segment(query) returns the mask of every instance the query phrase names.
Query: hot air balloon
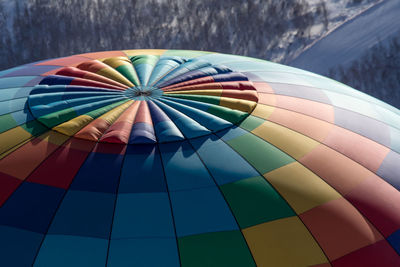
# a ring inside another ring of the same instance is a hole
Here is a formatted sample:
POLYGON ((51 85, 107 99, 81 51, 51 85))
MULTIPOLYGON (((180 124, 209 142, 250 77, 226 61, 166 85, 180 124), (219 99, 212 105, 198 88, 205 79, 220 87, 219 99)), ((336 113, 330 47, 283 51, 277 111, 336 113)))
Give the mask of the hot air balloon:
POLYGON ((0 72, 0 266, 7 266, 334 266, 400 266, 400 110, 333 80, 298 69, 258 59, 210 52, 178 50, 125 50, 82 54, 36 62, 0 72))

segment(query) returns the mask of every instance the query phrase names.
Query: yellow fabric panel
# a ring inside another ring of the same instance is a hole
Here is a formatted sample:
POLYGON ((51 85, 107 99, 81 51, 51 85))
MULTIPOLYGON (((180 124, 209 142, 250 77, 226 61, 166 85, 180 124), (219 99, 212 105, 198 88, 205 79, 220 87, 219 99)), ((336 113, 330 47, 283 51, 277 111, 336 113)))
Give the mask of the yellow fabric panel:
POLYGON ((265 105, 261 104, 257 104, 257 105, 251 114, 252 115, 267 120, 272 113, 274 112, 275 108, 275 107, 265 105))
POLYGON ((108 67, 100 70, 95 73, 104 76, 113 80, 121 83, 126 85, 130 87, 131 87, 135 86, 126 78, 116 70, 110 67, 108 67))
POLYGON ((341 198, 340 194, 323 180, 298 162, 294 162, 265 174, 264 176, 279 192, 296 212, 298 215, 321 204, 328 202, 328 201, 341 198))
POLYGON ((5 152, 1 154, 0 155, 0 160, 7 156, 8 155, 22 146, 33 139, 34 138, 32 135, 32 137, 24 141, 17 145, 16 145, 5 152))
POLYGON ((216 89, 214 90, 201 90, 181 91, 177 91, 165 92, 165 94, 184 94, 199 95, 203 95, 216 96, 220 97, 222 94, 223 89, 216 89))
POLYGON ((119 106, 118 106, 99 117, 99 119, 102 119, 106 121, 109 125, 113 124, 116 119, 120 116, 122 112, 126 110, 126 109, 135 101, 131 100, 127 102, 119 106))
POLYGON ((116 68, 122 65, 130 65, 132 64, 128 57, 114 57, 112 58, 108 58, 101 60, 104 63, 114 68, 116 68))
POLYGON ((266 121, 251 132, 277 147, 289 155, 298 160, 302 157, 308 153, 320 143, 312 139, 294 131, 287 128, 271 122, 266 121))
POLYGON ((238 110, 245 112, 250 113, 252 112, 254 108, 257 104, 256 102, 246 100, 230 98, 225 97, 221 97, 220 100, 220 105, 226 107, 233 109, 238 110))
POLYGON ((53 127, 53 130, 69 136, 72 136, 82 128, 92 121, 94 119, 93 118, 87 115, 81 115, 79 116, 74 118, 55 127, 53 127))
POLYGON ((22 127, 16 127, 0 134, 0 154, 2 154, 17 145, 31 138, 32 136, 29 132, 25 131, 22 127))
POLYGON ((307 229, 297 216, 272 221, 257 225, 242 230, 253 256, 256 262, 257 266, 262 266, 285 267, 289 266, 304 267, 328 262, 323 252, 307 229))
POLYGON ((129 56, 144 55, 157 55, 161 56, 167 50, 161 49, 139 49, 137 50, 123 50, 123 52, 129 56))
POLYGON ((45 133, 37 137, 37 138, 59 146, 66 142, 70 137, 60 133, 53 131, 49 131, 45 133))

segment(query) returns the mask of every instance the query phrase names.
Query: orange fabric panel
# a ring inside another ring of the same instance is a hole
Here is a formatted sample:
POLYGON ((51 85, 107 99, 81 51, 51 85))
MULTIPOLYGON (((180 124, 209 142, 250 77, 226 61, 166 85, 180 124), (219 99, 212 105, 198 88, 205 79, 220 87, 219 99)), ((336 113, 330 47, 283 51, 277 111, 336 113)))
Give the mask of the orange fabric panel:
POLYGON ((153 125, 152 121, 151 114, 146 101, 139 101, 141 102, 136 116, 134 122, 135 124, 140 122, 147 123, 151 125, 153 125))
POLYGON ((253 85, 257 91, 257 92, 261 93, 265 93, 274 94, 274 92, 272 88, 268 83, 262 82, 253 82, 253 85))
POLYGON ((323 143, 336 150, 340 152, 364 166, 375 173, 379 168, 385 157, 389 153, 390 149, 386 147, 360 135, 340 127, 336 126, 329 132, 323 143))
POLYGON ((74 135, 76 137, 94 141, 97 141, 109 126, 108 122, 100 118, 93 121, 74 135))
POLYGON ((117 87, 124 88, 128 88, 128 86, 103 76, 90 72, 73 67, 66 67, 61 69, 60 69, 55 73, 58 75, 63 75, 73 77, 78 77, 91 80, 100 82, 112 85, 117 87))
POLYGON ((81 54, 79 55, 82 56, 94 59, 99 59, 111 57, 126 56, 126 55, 124 52, 120 51, 104 51, 100 52, 97 52, 81 54))
POLYGON ((87 61, 89 58, 82 55, 75 55, 77 56, 73 56, 61 58, 50 60, 36 64, 37 65, 46 65, 65 66, 74 66, 78 65, 83 62, 87 61))
POLYGON ((272 94, 270 94, 258 93, 258 97, 259 99, 258 103, 261 104, 272 106, 277 106, 277 102, 276 95, 272 94))
POLYGON ((92 61, 87 61, 82 63, 77 66, 78 69, 88 71, 95 73, 105 68, 110 68, 109 66, 102 62, 97 60, 90 60, 92 61))
POLYGON ((252 90, 239 90, 223 89, 222 92, 221 97, 227 97, 231 98, 242 99, 251 101, 258 102, 258 99, 257 92, 252 90))
POLYGON ((284 126, 316 140, 322 142, 329 133, 334 126, 333 124, 302 114, 295 112, 279 108, 275 108, 274 111, 268 119, 268 120, 284 126))
POLYGON ((320 119, 334 124, 334 107, 330 105, 318 102, 305 99, 287 96, 281 95, 275 95, 273 96, 260 93, 259 97, 264 102, 259 102, 266 104, 271 105, 300 113, 320 119))
POLYGON ((376 174, 370 171, 361 165, 336 151, 322 144, 320 144, 308 154, 299 160, 303 164, 323 179, 340 193, 344 195, 354 188, 365 179, 376 174))
POLYGON ((23 180, 43 161, 64 142, 70 137, 68 137, 54 132, 50 132, 43 135, 28 142, 15 151, 4 158, 0 162, 0 172, 10 175, 19 179, 23 180))
POLYGON ((105 142, 120 143, 127 144, 129 140, 131 129, 139 108, 141 101, 135 101, 127 110, 123 112, 117 120, 109 127, 100 140, 105 142))

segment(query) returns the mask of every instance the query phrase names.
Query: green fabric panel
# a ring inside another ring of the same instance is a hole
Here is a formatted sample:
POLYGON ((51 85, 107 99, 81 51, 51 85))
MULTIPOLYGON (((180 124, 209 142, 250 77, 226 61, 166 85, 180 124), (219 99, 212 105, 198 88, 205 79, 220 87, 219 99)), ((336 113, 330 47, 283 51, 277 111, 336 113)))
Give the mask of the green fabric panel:
POLYGON ((241 155, 254 167, 262 174, 266 173, 280 167, 289 164, 295 160, 289 156, 272 145, 260 138, 250 133, 249 133, 227 141, 228 144, 241 155))
POLYGON ((140 85, 139 79, 138 78, 136 72, 132 66, 133 65, 122 65, 116 68, 116 70, 122 74, 124 76, 130 81, 137 86, 138 85, 140 85))
POLYGON ((244 120, 248 115, 248 113, 236 110, 232 110, 232 109, 221 106, 213 105, 206 111, 216 116, 226 120, 234 124, 237 124, 244 120))
POLYGON ((45 115, 37 119, 48 127, 52 128, 53 127, 69 120, 77 116, 78 116, 74 109, 72 108, 68 108, 62 110, 45 115))
POLYGON ((254 116, 250 115, 239 125, 240 127, 247 130, 247 131, 251 131, 258 127, 259 126, 266 121, 262 119, 254 116))
POLYGON ((269 221, 296 215, 286 202, 266 180, 262 177, 255 177, 241 180, 221 186, 221 189, 235 216, 239 224, 242 229, 269 221))
POLYGON ((225 231, 223 232, 218 232, 208 233, 183 237, 178 239, 178 243, 181 262, 183 267, 202 267, 206 266, 209 267, 216 266, 214 267, 229 266, 255 266, 252 256, 240 231, 225 231))
POLYGON ((130 58, 131 61, 134 66, 141 64, 148 64, 154 66, 155 66, 159 59, 159 56, 153 55, 141 55, 137 56, 134 56, 130 58))
POLYGON ((15 120, 14 119, 11 114, 7 114, 0 116, 0 133, 4 132, 8 130, 17 126, 17 124, 15 120))
POLYGON ((208 103, 216 105, 220 105, 220 97, 213 96, 199 95, 180 94, 165 94, 165 96, 172 97, 174 97, 186 99, 208 103))
POLYGON ((37 120, 33 120, 33 121, 28 122, 20 126, 22 128, 29 133, 34 136, 37 136, 49 130, 48 128, 38 121, 37 120))
POLYGON ((126 100, 124 100, 111 104, 97 109, 89 112, 85 114, 95 119, 96 118, 107 112, 116 107, 130 100, 128 99, 126 100))
POLYGON ((199 51, 183 50, 168 50, 162 55, 165 56, 178 56, 189 59, 189 58, 193 58, 198 57, 204 55, 214 53, 212 52, 199 51))

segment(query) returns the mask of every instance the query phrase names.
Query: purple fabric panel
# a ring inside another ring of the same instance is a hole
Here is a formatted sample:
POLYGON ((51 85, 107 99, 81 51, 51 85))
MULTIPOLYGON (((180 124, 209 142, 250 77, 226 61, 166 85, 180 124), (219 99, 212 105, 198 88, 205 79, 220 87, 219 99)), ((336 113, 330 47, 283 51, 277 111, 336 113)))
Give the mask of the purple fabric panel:
POLYGON ((394 151, 390 151, 382 163, 379 169, 378 168, 377 174, 381 177, 386 181, 392 185, 397 189, 400 190, 400 155, 394 151))
POLYGON ((130 144, 135 143, 154 143, 156 142, 156 138, 154 132, 153 126, 149 124, 141 122, 140 122, 133 125, 129 141, 130 144))
POLYGON ((4 77, 24 76, 31 76, 40 75, 54 69, 60 68, 60 66, 41 66, 29 65, 22 68, 9 73, 3 76, 4 77))
POLYGON ((148 106, 150 110, 154 126, 160 122, 167 121, 171 121, 169 117, 155 104, 151 101, 147 101, 148 106))

